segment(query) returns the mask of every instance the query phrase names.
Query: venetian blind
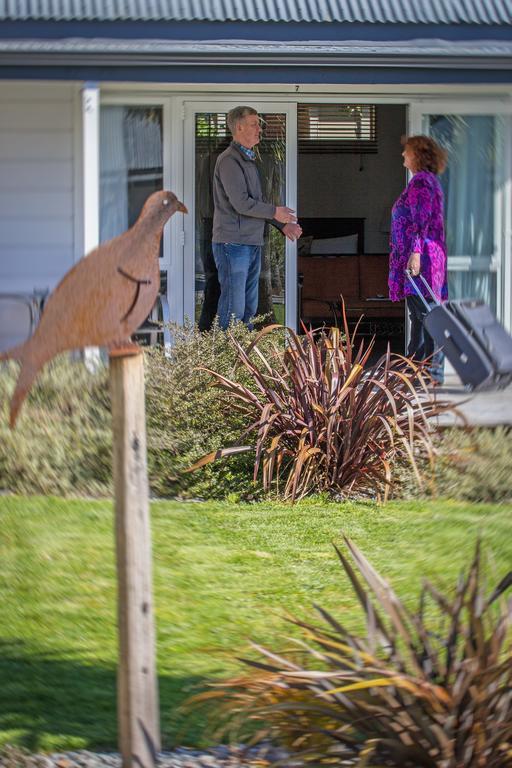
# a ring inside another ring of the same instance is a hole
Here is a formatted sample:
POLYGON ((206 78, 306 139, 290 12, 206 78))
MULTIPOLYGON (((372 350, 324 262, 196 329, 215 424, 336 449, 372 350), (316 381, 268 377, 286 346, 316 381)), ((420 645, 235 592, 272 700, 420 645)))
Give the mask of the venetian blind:
POLYGON ((376 126, 376 112, 375 105, 365 104, 298 104, 298 145, 300 153, 320 153, 324 154, 341 153, 376 153, 378 149, 376 126))

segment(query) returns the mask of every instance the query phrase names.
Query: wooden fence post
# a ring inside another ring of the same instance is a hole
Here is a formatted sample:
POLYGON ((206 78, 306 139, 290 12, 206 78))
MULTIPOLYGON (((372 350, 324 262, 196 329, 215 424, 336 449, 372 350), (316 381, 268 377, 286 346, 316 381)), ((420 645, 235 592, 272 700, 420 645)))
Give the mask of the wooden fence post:
POLYGON ((114 473, 118 596, 118 626, 119 648, 118 683, 118 723, 120 748, 124 768, 153 768, 160 745, 158 698, 155 653, 155 634, 153 612, 149 493, 147 473, 143 355, 140 351, 134 354, 132 350, 120 350, 110 356, 110 377, 112 408, 113 446, 113 469, 114 473))

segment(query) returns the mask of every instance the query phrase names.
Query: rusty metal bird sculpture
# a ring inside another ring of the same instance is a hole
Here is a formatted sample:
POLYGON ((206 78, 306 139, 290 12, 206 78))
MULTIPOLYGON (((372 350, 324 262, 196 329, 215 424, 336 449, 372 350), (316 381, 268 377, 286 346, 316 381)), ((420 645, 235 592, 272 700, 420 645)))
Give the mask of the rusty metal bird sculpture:
POLYGON ((176 211, 187 213, 185 205, 170 191, 157 191, 147 199, 136 223, 126 232, 102 244, 83 258, 67 273, 47 299, 40 322, 32 336, 24 343, 0 354, 0 360, 12 359, 20 362, 21 368, 10 406, 10 426, 14 426, 21 406, 41 368, 59 353, 89 346, 106 347, 112 349, 130 346, 130 337, 143 322, 152 309, 160 288, 159 251, 164 225, 176 211))

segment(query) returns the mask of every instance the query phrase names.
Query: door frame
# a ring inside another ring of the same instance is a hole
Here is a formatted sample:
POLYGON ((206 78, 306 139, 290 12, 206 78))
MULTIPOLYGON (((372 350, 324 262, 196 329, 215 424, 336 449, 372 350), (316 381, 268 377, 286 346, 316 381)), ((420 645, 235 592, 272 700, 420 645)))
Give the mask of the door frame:
MULTIPOLYGON (((211 96, 203 91, 183 92, 161 88, 153 92, 119 88, 119 84, 111 83, 99 89, 100 104, 141 105, 145 104, 160 105, 163 110, 163 161, 164 187, 174 190, 183 201, 193 176, 190 153, 185 144, 191 142, 186 129, 186 112, 193 106, 208 112, 207 107, 225 111, 239 103, 248 102, 260 111, 281 111, 287 115, 286 148, 286 167, 287 205, 297 209, 297 103, 346 103, 403 104, 406 109, 408 135, 422 132, 424 117, 428 114, 454 112, 461 114, 498 114, 509 117, 504 126, 507 134, 504 138, 505 155, 504 162, 508 175, 504 184, 501 204, 501 251, 502 259, 497 299, 504 325, 512 331, 512 96, 506 88, 499 94, 485 95, 478 87, 462 96, 447 92, 423 94, 409 89, 384 93, 380 91, 358 93, 348 92, 311 94, 299 91, 299 85, 294 93, 275 92, 270 95, 256 92, 242 94, 233 88, 211 96)), ((186 291, 194 288, 190 273, 191 252, 190 235, 194 215, 193 204, 188 216, 174 217, 164 231, 162 267, 168 270, 168 298, 172 322, 182 323, 190 310, 190 297, 186 298, 186 291)), ((286 278, 285 283, 286 323, 295 329, 297 314, 297 269, 296 244, 286 240, 286 278)), ((83 144, 85 137, 80 137, 79 144, 83 144)), ((194 196, 185 203, 193 202, 194 196)))
MULTIPOLYGON (((189 211, 189 215, 185 217, 184 226, 183 299, 183 319, 195 319, 195 115, 201 112, 227 112, 238 104, 247 101, 246 95, 242 100, 235 98, 226 99, 225 95, 219 98, 203 99, 183 99, 183 200, 189 211)), ((296 102, 284 101, 278 98, 261 100, 250 98, 250 105, 260 113, 271 112, 278 112, 286 115, 286 201, 281 202, 296 210, 297 206, 297 115, 296 102)), ((296 243, 285 238, 285 323, 295 330, 297 323, 297 272, 296 243)))

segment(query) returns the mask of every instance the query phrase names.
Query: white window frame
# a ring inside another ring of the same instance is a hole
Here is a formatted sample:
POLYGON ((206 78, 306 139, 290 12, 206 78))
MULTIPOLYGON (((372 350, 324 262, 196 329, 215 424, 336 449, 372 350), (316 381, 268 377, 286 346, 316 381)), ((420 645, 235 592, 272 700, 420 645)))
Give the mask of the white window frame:
MULTIPOLYGON (((175 113, 179 106, 180 100, 157 92, 147 95, 143 95, 126 91, 115 93, 109 92, 101 95, 100 106, 154 106, 162 109, 163 188, 175 191, 180 198, 182 180, 181 157, 178 143, 181 139, 181 122, 175 113)), ((180 278, 183 268, 183 257, 180 232, 182 228, 179 220, 181 216, 173 216, 163 232, 162 255, 159 269, 167 271, 167 296, 171 322, 182 322, 182 290, 175 290, 180 284, 180 278)))
MULTIPOLYGON (((447 96, 443 98, 423 98, 411 102, 409 113, 409 135, 425 133, 426 119, 431 114, 479 115, 500 116, 504 118, 503 124, 506 135, 502 137, 505 155, 500 173, 505 173, 505 181, 501 189, 496 189, 494 202, 495 218, 495 245, 499 245, 491 260, 490 271, 497 273, 497 315, 508 329, 512 331, 512 146, 512 97, 469 97, 458 99, 447 96)), ((489 269, 489 262, 485 259, 480 262, 469 256, 458 255, 449 257, 449 269, 465 271, 470 266, 489 269)))

